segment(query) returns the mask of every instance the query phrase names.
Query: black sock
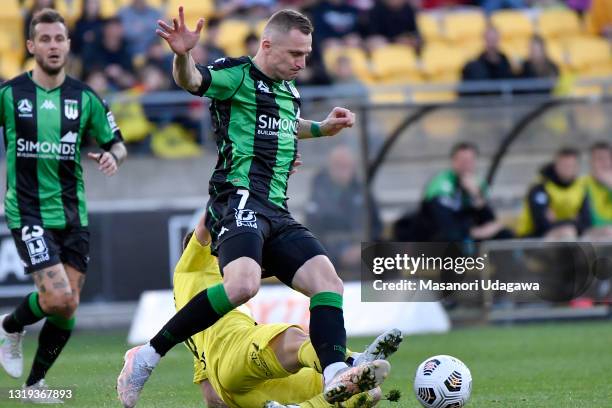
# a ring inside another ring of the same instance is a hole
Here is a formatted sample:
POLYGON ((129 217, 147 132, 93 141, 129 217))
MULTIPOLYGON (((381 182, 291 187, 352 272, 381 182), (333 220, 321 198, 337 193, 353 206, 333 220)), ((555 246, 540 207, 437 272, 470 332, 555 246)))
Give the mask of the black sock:
POLYGON ((45 315, 38 302, 38 292, 33 292, 26 296, 14 311, 14 312, 7 316, 2 323, 5 331, 9 333, 13 333, 22 332, 25 326, 33 324, 43 319, 45 315))
POLYGON ((194 297, 181 309, 166 324, 150 341, 150 343, 157 353, 163 356, 174 346, 184 341, 191 336, 213 325, 217 320, 228 312, 233 308, 229 302, 226 295, 222 283, 201 292, 194 297))
MULTIPOLYGON (((39 340, 38 347, 29 376, 26 382, 26 386, 30 386, 45 378, 47 372, 56 360, 71 336, 72 329, 68 329, 69 325, 62 328, 51 322, 49 317, 45 322, 39 335, 39 340)), ((66 322, 73 321, 72 319, 66 322)), ((59 318, 64 321, 67 320, 59 318)))
POLYGON ((313 346, 321 363, 322 369, 333 363, 345 361, 346 345, 346 333, 344 325, 343 310, 337 307, 324 305, 322 306, 316 306, 311 308, 310 326, 310 338, 313 346))

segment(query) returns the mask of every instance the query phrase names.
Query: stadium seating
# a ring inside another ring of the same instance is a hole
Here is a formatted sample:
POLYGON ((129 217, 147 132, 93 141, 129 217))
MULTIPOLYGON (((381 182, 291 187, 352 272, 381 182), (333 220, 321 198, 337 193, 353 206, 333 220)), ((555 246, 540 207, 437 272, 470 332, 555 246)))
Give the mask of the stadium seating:
POLYGON ((245 40, 246 38, 252 30, 251 25, 244 21, 235 19, 229 19, 221 22, 217 39, 217 46, 223 49, 228 56, 236 57, 237 56, 244 55, 245 51, 245 40))
POLYGON ((594 76, 608 76, 612 75, 612 57, 610 53, 610 46, 607 40, 599 38, 580 38, 569 42, 567 48, 569 60, 569 64, 573 72, 581 76, 591 77, 594 76))
POLYGON ((528 58, 529 52, 530 38, 516 38, 515 39, 505 40, 501 40, 500 47, 504 54, 510 59, 513 64, 519 63, 528 58))
POLYGON ((427 44, 423 50, 421 56, 421 66, 424 76, 428 81, 435 82, 454 82, 460 80, 462 69, 467 59, 466 54, 456 47, 436 43, 432 44, 427 44))
POLYGON ((419 32, 423 39, 426 44, 430 44, 437 43, 445 41, 441 28, 440 20, 435 14, 431 13, 426 13, 422 12, 417 15, 417 24, 419 32))
POLYGON ((486 20, 484 14, 481 12, 471 11, 469 12, 459 12, 446 14, 443 19, 444 31, 446 39, 455 44, 463 44, 475 40, 481 40, 486 27, 486 20))
POLYGON ((511 10, 504 10, 494 13, 491 17, 491 24, 497 29, 500 34, 502 42, 511 42, 529 39, 535 31, 532 22, 527 14, 521 11, 511 10))
POLYGON ((168 0, 167 12, 169 16, 177 16, 179 6, 183 6, 185 11, 185 20, 190 27, 195 27, 199 18, 208 18, 213 15, 215 9, 214 0, 168 0))
POLYGON ((334 72, 336 63, 341 56, 347 57, 351 61, 351 65, 357 77, 362 81, 366 83, 369 83, 373 81, 372 75, 369 68, 369 64, 365 52, 360 48, 351 48, 329 47, 324 51, 323 60, 328 71, 334 72))
POLYGON ((538 19, 538 33, 547 39, 564 39, 570 37, 575 37, 580 36, 583 32, 582 24, 577 14, 570 10, 556 9, 542 11, 538 19))
POLYGON ((413 49, 407 46, 394 44, 379 48, 373 51, 371 56, 372 72, 380 83, 401 83, 420 82, 422 79, 418 69, 416 56, 413 49))

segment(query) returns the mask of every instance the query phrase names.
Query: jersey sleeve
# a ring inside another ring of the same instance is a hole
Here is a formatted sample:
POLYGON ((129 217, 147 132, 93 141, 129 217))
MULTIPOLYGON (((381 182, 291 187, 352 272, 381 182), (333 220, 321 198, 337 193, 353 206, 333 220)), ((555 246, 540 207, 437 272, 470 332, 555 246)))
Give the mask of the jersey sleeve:
POLYGON ((105 101, 102 100, 94 95, 90 94, 91 112, 89 119, 88 127, 91 134, 95 139, 98 145, 108 152, 113 144, 124 141, 123 140, 121 133, 113 115, 105 101))
POLYGON ((195 92, 190 93, 199 96, 206 96, 214 99, 225 100, 234 95, 243 82, 245 74, 244 69, 244 64, 236 64, 233 60, 223 58, 207 66, 196 63, 196 67, 202 76, 202 82, 199 89, 195 92))

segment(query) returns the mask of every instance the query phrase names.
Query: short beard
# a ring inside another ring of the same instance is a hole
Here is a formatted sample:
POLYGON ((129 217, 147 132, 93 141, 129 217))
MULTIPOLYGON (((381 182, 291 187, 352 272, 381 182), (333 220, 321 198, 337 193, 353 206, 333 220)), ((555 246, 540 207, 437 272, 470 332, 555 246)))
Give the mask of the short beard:
POLYGON ((41 57, 36 57, 35 59, 37 63, 37 64, 47 75, 51 76, 55 76, 59 74, 65 66, 65 62, 60 66, 56 68, 46 65, 43 58, 41 57))

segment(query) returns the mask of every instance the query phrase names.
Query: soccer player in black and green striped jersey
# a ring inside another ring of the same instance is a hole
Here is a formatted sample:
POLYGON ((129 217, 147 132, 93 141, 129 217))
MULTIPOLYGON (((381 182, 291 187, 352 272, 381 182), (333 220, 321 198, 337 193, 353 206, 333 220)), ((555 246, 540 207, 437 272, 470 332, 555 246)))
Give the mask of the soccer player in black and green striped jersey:
MULTIPOLYGON (((33 70, 0 85, 0 125, 3 129, 7 160, 7 190, 5 200, 5 216, 26 271, 33 276, 37 290, 26 297, 13 313, 3 316, 0 325, 0 363, 11 376, 20 377, 24 368, 21 347, 24 327, 46 318, 40 334, 38 348, 30 374, 25 383, 25 388, 37 390, 45 387, 45 375, 69 339, 75 321, 74 317, 89 261, 89 231, 80 150, 83 139, 88 134, 94 137, 103 150, 99 153, 90 153, 89 157, 99 162, 99 170, 109 176, 114 175, 127 153, 112 115, 104 103, 88 86, 64 74, 70 42, 64 20, 55 10, 44 9, 33 17, 27 47, 37 62, 33 70)), ((40 392, 27 394, 38 397, 35 402, 61 402, 40 392)))
POLYGON ((200 20, 194 32, 185 27, 183 10, 179 7, 179 16, 171 26, 160 20, 158 34, 165 39, 175 54, 173 74, 176 82, 190 93, 212 98, 211 111, 219 155, 216 167, 209 184, 210 201, 207 206, 207 224, 225 281, 201 292, 179 311, 148 344, 132 349, 126 353, 124 367, 118 379, 117 389, 120 399, 127 408, 135 405, 146 380, 161 357, 175 345, 210 326, 231 310, 247 301, 257 293, 262 277, 275 276, 284 283, 310 297, 310 337, 321 363, 326 385, 324 394, 329 403, 344 401, 363 387, 374 386, 366 370, 360 367, 350 368, 344 362, 346 339, 342 306, 343 285, 321 244, 307 229, 294 220, 287 208, 287 183, 297 152, 297 139, 334 135, 354 124, 354 114, 345 108, 336 108, 320 123, 302 119, 300 115, 300 97, 293 82, 304 66, 311 50, 313 26, 306 16, 291 10, 280 10, 267 21, 257 55, 253 58, 247 57, 221 59, 209 66, 196 65, 188 52, 197 44, 204 21, 200 20))

